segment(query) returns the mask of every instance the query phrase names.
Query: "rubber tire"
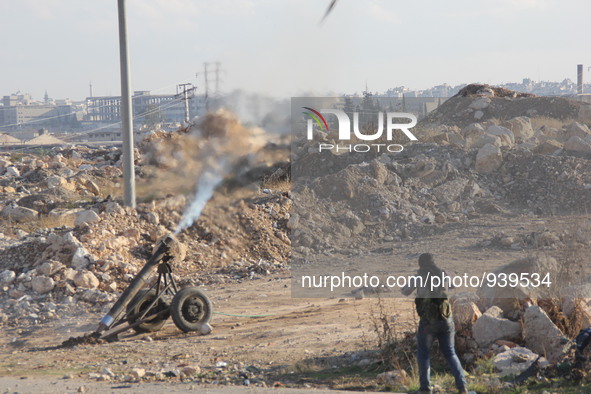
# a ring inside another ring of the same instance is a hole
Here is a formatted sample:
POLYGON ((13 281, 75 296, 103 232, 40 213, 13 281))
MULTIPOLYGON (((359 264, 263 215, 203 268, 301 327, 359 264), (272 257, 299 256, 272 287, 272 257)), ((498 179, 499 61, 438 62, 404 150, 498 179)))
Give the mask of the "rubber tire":
POLYGON ((198 331, 201 325, 208 323, 212 315, 212 304, 207 295, 200 289, 196 287, 185 287, 178 292, 173 298, 170 309, 173 321, 178 328, 185 332, 198 331), (193 305, 196 306, 201 310, 197 311, 197 316, 192 316, 188 314, 192 312, 187 310, 193 305))
MULTIPOLYGON (((146 307, 153 301, 157 294, 155 289, 149 290, 145 289, 139 291, 132 301, 128 304, 127 311, 128 316, 134 315, 143 312, 146 307), (135 307, 131 307, 139 300, 141 300, 135 307)), ((168 313, 157 317, 132 328, 138 333, 155 332, 161 329, 171 314, 168 313)), ((161 300, 154 306, 159 309, 168 307, 164 301, 161 300)), ((128 323, 132 324, 137 320, 128 318, 128 323)))

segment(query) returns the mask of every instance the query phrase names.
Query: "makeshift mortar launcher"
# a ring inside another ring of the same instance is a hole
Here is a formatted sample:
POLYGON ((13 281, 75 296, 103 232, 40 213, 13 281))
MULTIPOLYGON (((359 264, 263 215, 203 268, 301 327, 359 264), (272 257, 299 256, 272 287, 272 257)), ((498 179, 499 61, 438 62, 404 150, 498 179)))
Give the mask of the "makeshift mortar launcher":
POLYGON ((212 331, 208 323, 212 314, 212 304, 206 294, 200 289, 196 287, 185 287, 179 291, 172 275, 172 268, 170 263, 174 258, 173 250, 181 248, 178 240, 171 234, 159 242, 155 251, 141 270, 133 279, 127 288, 109 311, 101 320, 98 329, 91 336, 108 340, 116 340, 118 334, 130 329, 140 332, 152 332, 160 330, 171 315, 176 327, 186 332, 199 331, 204 335, 212 331), (157 267, 158 279, 151 287, 144 287, 152 271, 157 267))

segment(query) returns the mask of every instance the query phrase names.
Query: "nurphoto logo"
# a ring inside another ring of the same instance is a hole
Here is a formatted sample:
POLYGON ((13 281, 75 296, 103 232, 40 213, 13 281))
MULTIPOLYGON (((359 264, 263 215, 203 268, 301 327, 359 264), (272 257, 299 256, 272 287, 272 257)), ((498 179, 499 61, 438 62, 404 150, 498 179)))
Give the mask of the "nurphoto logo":
POLYGON ((372 133, 366 134, 367 129, 361 130, 359 125, 360 121, 359 112, 353 112, 353 119, 352 123, 349 116, 344 110, 334 109, 324 109, 316 110, 310 107, 301 107, 307 111, 302 112, 310 118, 307 121, 307 140, 314 140, 314 123, 325 133, 329 132, 329 124, 323 114, 330 114, 336 116, 338 124, 338 139, 340 143, 335 144, 327 143, 319 143, 317 151, 321 152, 324 150, 333 150, 337 152, 367 152, 371 150, 394 152, 401 152, 404 148, 401 144, 391 143, 395 131, 400 131, 411 141, 416 141, 419 139, 409 130, 417 124, 417 119, 415 115, 409 113, 397 112, 378 112, 377 115, 378 126, 376 131, 372 133), (357 140, 364 141, 361 143, 345 143, 351 141, 352 137, 351 126, 351 122, 353 126, 352 131, 357 140), (384 134, 385 129, 387 143, 369 142, 380 140, 384 134), (402 123, 397 123, 402 119, 410 120, 410 122, 402 123), (386 126, 384 129, 384 117, 386 126))

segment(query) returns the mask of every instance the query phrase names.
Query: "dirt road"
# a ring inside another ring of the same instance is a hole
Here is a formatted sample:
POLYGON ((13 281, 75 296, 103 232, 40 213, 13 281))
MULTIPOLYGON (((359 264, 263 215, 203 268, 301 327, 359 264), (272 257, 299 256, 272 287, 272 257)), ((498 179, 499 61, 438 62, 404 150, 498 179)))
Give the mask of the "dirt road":
MULTIPOLYGON (((54 381, 63 377, 93 382, 102 381, 108 391, 113 384, 132 385, 136 382, 173 385, 181 383, 196 386, 226 384, 255 387, 286 387, 372 390, 376 388, 375 377, 379 370, 371 368, 377 343, 375 325, 382 316, 399 332, 414 330, 413 304, 411 299, 366 299, 344 298, 322 299, 292 298, 288 274, 237 283, 229 283, 206 288, 214 304, 213 332, 206 336, 182 333, 170 322, 158 333, 121 336, 119 342, 93 346, 83 345, 66 349, 56 347, 65 339, 94 331, 101 315, 76 316, 40 325, 6 327, 0 337, 0 375, 6 377, 50 378, 54 381), (187 366, 200 369, 200 373, 180 374, 187 366)), ((474 221, 470 226, 462 226, 416 241, 411 240, 396 244, 391 254, 408 258, 409 267, 414 265, 414 254, 427 250, 436 252, 443 265, 452 270, 497 266, 533 252, 528 249, 503 249, 493 246, 483 247, 482 243, 500 232, 516 236, 546 229, 550 231, 562 231, 574 218, 558 217, 542 220, 534 217, 508 218, 488 216, 474 221), (452 250, 446 247, 453 241, 456 246, 452 250)), ((12 382, 4 387, 13 390, 12 382)))

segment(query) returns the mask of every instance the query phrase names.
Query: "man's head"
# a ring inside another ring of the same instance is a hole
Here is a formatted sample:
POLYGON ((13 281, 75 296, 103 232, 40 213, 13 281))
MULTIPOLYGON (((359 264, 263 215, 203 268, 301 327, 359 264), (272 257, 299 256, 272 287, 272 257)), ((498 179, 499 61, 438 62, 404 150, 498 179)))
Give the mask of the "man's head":
POLYGON ((419 256, 419 267, 424 268, 424 267, 433 266, 434 264, 434 259, 432 254, 430 253, 424 253, 419 256))

